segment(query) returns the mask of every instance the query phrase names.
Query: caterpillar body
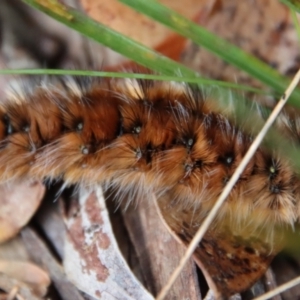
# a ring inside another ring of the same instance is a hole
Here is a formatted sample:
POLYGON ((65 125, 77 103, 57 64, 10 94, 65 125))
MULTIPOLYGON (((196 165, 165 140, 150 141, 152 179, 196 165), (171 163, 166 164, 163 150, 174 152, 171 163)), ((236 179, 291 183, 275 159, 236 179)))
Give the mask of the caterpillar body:
MULTIPOLYGON (((193 88, 181 83, 139 80, 105 80, 67 78, 58 80, 37 82, 32 90, 20 86, 10 90, 0 104, 0 182, 4 183, 25 178, 56 180, 63 179, 66 185, 77 184, 87 186, 97 184, 102 184, 107 187, 119 187, 119 195, 133 190, 137 193, 147 194, 153 192, 160 196, 169 192, 176 203, 180 203, 182 208, 191 208, 205 216, 212 207, 251 144, 252 136, 218 109, 215 102, 198 89, 193 88)), ((229 216, 233 220, 235 225, 245 226, 245 222, 250 222, 256 228, 266 227, 271 231, 276 225, 293 227, 300 219, 300 190, 299 177, 288 160, 280 157, 276 152, 260 147, 242 174, 217 217, 217 222, 229 216)), ((290 121, 284 114, 278 123, 279 129, 287 134, 296 144, 299 139, 299 123, 290 121)))
MULTIPOLYGON (((62 178, 68 184, 89 184, 106 183, 121 185, 124 190, 134 186, 139 189, 152 191, 159 193, 172 189, 178 200, 182 201, 189 205, 202 205, 205 211, 210 208, 232 174, 251 143, 252 137, 218 111, 212 101, 206 100, 200 90, 194 90, 186 85, 162 82, 117 80, 113 82, 89 79, 82 81, 69 78, 56 83, 45 84, 41 81, 32 91, 19 88, 11 89, 0 103, 0 137, 1 141, 0 160, 0 181, 5 182, 24 177, 57 179, 62 178)), ((266 216, 261 219, 282 223, 292 224, 298 220, 300 209, 298 187, 300 183, 296 174, 285 160, 261 148, 257 152, 243 174, 227 201, 228 211, 237 205, 245 215, 256 213, 266 216)), ((293 122, 294 130, 286 117, 280 124, 288 131, 297 136, 298 124, 293 122)))

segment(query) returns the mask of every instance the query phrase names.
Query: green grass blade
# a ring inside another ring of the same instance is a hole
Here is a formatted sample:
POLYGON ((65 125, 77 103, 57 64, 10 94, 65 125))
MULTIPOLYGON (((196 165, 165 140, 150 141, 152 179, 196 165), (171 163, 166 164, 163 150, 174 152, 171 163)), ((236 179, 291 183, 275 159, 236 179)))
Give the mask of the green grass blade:
POLYGON ((294 10, 290 8, 290 11, 293 22, 294 25, 297 33, 298 41, 299 46, 300 44, 300 26, 295 10, 294 10))
POLYGON ((293 10, 294 10, 299 13, 300 13, 300 1, 298 0, 279 0, 283 3, 293 10))
MULTIPOLYGON (((204 28, 187 19, 176 12, 162 5, 156 1, 150 0, 118 0, 121 2, 148 16, 161 23, 169 27, 178 33, 194 41, 195 43, 204 47, 224 60, 248 73, 249 74, 272 88, 279 94, 283 93, 285 87, 289 84, 290 80, 280 74, 266 64, 255 57, 217 36, 211 33, 204 28)), ((296 90, 288 102, 300 108, 300 91, 296 90)))
POLYGON ((102 24, 95 21, 78 11, 69 7, 65 6, 54 0, 22 0, 26 3, 43 12, 67 26, 100 43, 129 58, 130 59, 148 68, 166 75, 180 74, 180 76, 186 76, 190 77, 197 76, 195 72, 188 68, 172 60, 121 34, 113 30, 102 24))
POLYGON ((213 86, 232 89, 240 90, 257 93, 258 94, 265 94, 267 93, 259 89, 244 85, 237 84, 216 80, 207 79, 198 77, 185 77, 171 76, 150 74, 132 73, 110 72, 98 71, 76 70, 68 70, 46 69, 13 69, 15 70, 7 69, 0 70, 0 75, 54 75, 63 76, 67 75, 78 76, 104 77, 119 78, 129 78, 151 80, 171 81, 191 83, 200 85, 204 85, 213 86))

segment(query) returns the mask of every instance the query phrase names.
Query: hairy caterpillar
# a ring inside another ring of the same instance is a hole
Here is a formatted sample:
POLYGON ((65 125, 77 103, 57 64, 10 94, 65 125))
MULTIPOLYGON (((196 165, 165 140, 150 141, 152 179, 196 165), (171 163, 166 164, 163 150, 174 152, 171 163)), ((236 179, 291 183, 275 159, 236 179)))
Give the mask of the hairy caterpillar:
MULTIPOLYGON (((155 193, 159 196, 170 193, 175 202, 186 208, 196 208, 204 217, 211 208, 250 145, 252 138, 243 128, 222 114, 217 108, 213 100, 205 99, 201 91, 184 85, 164 82, 117 80, 113 81, 80 80, 70 78, 46 83, 42 81, 31 90, 15 88, 0 103, 0 182, 8 182, 25 177, 54 180, 60 178, 68 184, 92 185, 100 183, 107 186, 120 187, 120 191, 125 193, 133 189, 138 193, 155 193)), ((251 222, 256 230, 266 227, 272 231, 272 227, 284 225, 292 227, 298 222, 300 213, 299 192, 299 179, 288 161, 261 147, 256 153, 228 198, 223 209, 217 217, 218 221, 237 215, 235 225, 239 223, 244 227, 246 222, 251 222)), ((299 126, 297 122, 291 123, 284 115, 278 126, 296 141, 298 138, 299 126)))

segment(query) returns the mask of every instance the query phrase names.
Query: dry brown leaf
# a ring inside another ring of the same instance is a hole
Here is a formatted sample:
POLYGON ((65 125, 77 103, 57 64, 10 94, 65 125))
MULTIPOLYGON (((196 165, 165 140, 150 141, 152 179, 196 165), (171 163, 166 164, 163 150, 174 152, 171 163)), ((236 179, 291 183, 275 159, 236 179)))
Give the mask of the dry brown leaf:
POLYGON ((0 260, 0 273, 7 275, 7 276, 23 283, 27 285, 38 297, 42 297, 46 294, 48 286, 50 285, 50 279, 48 274, 43 270, 37 266, 31 263, 27 262, 20 261, 0 260))
MULTIPOLYGON (((81 0, 82 5, 87 14, 94 19, 102 23, 123 34, 128 36, 141 43, 149 47, 155 48, 159 46, 168 36, 172 35, 172 31, 165 26, 162 25, 145 16, 140 14, 127 6, 115 0, 106 1, 102 0, 95 1, 91 0, 81 0)), ((205 4, 205 1, 191 0, 187 0, 183 1, 179 0, 160 0, 161 3, 179 12, 188 18, 192 19, 203 5, 205 4)))
POLYGON ((129 268, 119 249, 112 230, 102 191, 99 187, 93 192, 84 191, 79 198, 78 206, 74 211, 75 201, 72 202, 74 213, 66 219, 67 233, 67 237, 65 243, 65 252, 64 267, 68 277, 78 288, 89 295, 98 299, 154 299, 151 295, 141 284, 135 277, 129 268))
MULTIPOLYGON (((259 279, 263 276, 272 260, 281 248, 282 244, 270 246, 262 232, 261 235, 249 228, 245 231, 241 228, 236 228, 229 223, 223 223, 218 226, 211 225, 211 228, 207 231, 199 245, 195 251, 194 258, 204 275, 210 288, 214 291, 214 295, 217 299, 223 296, 228 297, 231 295, 244 291, 249 288, 259 279)), ((194 236, 204 220, 204 216, 200 213, 201 207, 196 208, 194 207, 188 208, 175 201, 167 195, 156 200, 158 211, 166 225, 177 240, 187 246, 188 246, 194 236)))
POLYGON ((34 300, 41 299, 47 289, 49 282, 50 284, 48 275, 42 270, 30 262, 28 254, 22 242, 21 238, 17 237, 7 242, 0 245, 0 289, 5 291, 6 297, 11 296, 11 299, 26 299, 34 300), (18 297, 13 298, 14 295, 18 297))
MULTIPOLYGON (((269 64, 285 75, 296 71, 299 64, 299 42, 288 8, 278 1, 270 0, 263 0, 257 1, 247 0, 243 1, 227 0, 217 0, 211 10, 199 14, 198 23, 210 31, 225 39, 269 64)), ((198 71, 205 76, 216 79, 224 80, 241 83, 245 83, 261 87, 262 85, 243 72, 223 61, 202 47, 189 44, 183 55, 183 63, 188 66, 198 71)))
POLYGON ((27 285, 15 279, 10 277, 5 274, 0 273, 0 287, 7 295, 6 300, 9 299, 19 299, 42 300, 40 296, 35 295, 31 288, 27 285), (15 298, 11 298, 12 295, 15 298), (19 298, 20 295, 23 298, 19 298))
POLYGON ((21 229, 30 219, 34 214, 39 206, 43 197, 45 190, 45 188, 43 184, 39 182, 33 182, 24 181, 7 184, 0 185, 0 204, 1 208, 0 213, 0 242, 3 242, 11 238, 17 234, 21 229))
MULTIPOLYGON (((138 204, 132 205, 122 211, 126 227, 138 257, 138 260, 141 266, 142 276, 145 280, 146 287, 151 291, 153 295, 157 295, 167 282, 172 272, 176 268, 185 252, 185 247, 177 242, 169 232, 161 220, 157 212, 154 202, 150 199, 141 199, 140 203, 137 198, 138 204)), ((180 299, 198 300, 202 299, 199 287, 199 279, 197 275, 196 266, 192 258, 190 259, 169 292, 165 300, 180 299)))

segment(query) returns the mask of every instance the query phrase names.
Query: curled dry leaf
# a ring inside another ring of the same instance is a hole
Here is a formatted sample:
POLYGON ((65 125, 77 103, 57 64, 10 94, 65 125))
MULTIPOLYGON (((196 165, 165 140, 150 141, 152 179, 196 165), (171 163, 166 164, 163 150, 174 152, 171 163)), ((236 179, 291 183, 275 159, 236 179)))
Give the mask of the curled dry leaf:
POLYGON ((0 289, 5 292, 0 294, 0 299, 16 299, 20 300, 21 299, 40 300, 45 293, 48 285, 50 281, 47 274, 29 261, 28 254, 20 237, 18 236, 0 245, 0 289))
POLYGON ((5 299, 12 299, 8 297, 10 297, 14 296, 13 300, 14 299, 20 299, 41 300, 41 297, 38 296, 34 294, 34 293, 29 286, 17 280, 10 277, 5 274, 0 273, 0 288, 8 295, 6 296, 5 294, 5 299))
POLYGON ((29 290, 30 288, 36 296, 41 297, 45 295, 47 291, 47 289, 50 284, 50 279, 48 274, 43 270, 37 266, 33 264, 28 262, 16 261, 4 260, 0 260, 0 272, 28 286, 29 290))
MULTIPOLYGON (((93 192, 85 191, 80 195, 77 210, 74 214, 66 219, 67 233, 67 237, 65 243, 65 254, 64 265, 67 276, 78 288, 89 295, 98 299, 139 299, 148 300, 154 299, 135 277, 130 270, 119 249, 112 230, 102 191, 99 187, 93 192)), ((71 205, 76 205, 74 200, 71 205)))
POLYGON ((43 197, 45 190, 45 188, 41 182, 35 182, 23 181, 8 184, 4 184, 0 185, 0 204, 1 208, 0 213, 0 242, 3 242, 11 238, 17 234, 21 229, 30 219, 34 214, 39 206, 43 197))
MULTIPOLYGON (((275 245, 266 238, 265 232, 260 229, 240 226, 236 226, 236 222, 232 222, 224 218, 224 222, 217 224, 212 224, 210 229, 206 233, 194 253, 194 259, 203 273, 207 281, 209 286, 213 291, 216 299, 228 296, 244 291, 252 286, 256 281, 262 277, 274 257, 282 248, 284 243, 280 243, 281 231, 275 232, 278 236, 273 238, 279 243, 275 245)), ((195 209, 195 207, 187 207, 167 195, 158 198, 157 205, 158 211, 166 225, 178 241, 188 246, 194 236, 201 225, 205 217, 201 212, 201 206, 195 209)))

